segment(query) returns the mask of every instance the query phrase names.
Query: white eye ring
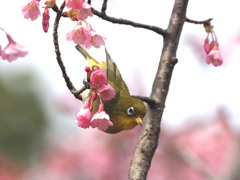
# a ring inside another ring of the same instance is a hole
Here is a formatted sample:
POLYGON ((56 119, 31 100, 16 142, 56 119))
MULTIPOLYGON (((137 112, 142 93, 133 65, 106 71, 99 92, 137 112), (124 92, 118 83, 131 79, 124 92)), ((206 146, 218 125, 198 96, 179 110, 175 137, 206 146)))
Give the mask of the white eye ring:
POLYGON ((129 107, 127 110, 127 114, 130 116, 134 116, 135 114, 134 108, 133 107, 129 107))

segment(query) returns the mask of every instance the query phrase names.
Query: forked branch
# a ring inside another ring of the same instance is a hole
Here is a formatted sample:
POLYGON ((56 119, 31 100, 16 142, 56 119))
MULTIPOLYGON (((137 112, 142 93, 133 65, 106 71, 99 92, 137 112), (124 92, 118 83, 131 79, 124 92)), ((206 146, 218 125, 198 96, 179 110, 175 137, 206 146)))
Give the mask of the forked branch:
POLYGON ((53 40, 55 49, 56 57, 58 64, 62 72, 62 75, 65 81, 67 86, 70 91, 77 99, 82 100, 82 98, 79 93, 81 91, 76 90, 76 89, 73 85, 68 75, 67 74, 66 69, 62 60, 60 51, 59 47, 58 38, 58 29, 60 18, 62 17, 62 13, 65 5, 65 1, 64 1, 59 9, 56 6, 55 11, 56 9, 57 13, 54 24, 53 36, 53 40))

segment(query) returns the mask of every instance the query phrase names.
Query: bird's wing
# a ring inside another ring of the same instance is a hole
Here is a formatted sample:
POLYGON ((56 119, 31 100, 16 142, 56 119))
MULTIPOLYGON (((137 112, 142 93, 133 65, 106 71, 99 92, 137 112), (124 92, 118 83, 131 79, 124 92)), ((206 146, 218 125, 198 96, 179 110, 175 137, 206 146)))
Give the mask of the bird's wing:
POLYGON ((115 88, 119 88, 117 89, 121 90, 121 94, 130 95, 129 90, 121 75, 121 74, 117 66, 113 60, 112 59, 107 51, 107 49, 105 49, 106 55, 107 71, 107 75, 108 81, 111 85, 113 84, 117 86, 118 87, 113 87, 115 88))

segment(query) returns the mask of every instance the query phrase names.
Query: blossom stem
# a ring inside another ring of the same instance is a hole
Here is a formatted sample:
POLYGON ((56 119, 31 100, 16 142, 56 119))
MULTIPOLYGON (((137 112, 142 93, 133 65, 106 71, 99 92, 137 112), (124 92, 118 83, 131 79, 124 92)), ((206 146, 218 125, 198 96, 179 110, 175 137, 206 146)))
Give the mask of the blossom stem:
POLYGON ((217 37, 214 31, 211 32, 213 33, 211 33, 214 38, 212 39, 216 41, 217 41, 217 37))
POLYGON ((211 21, 213 18, 210 18, 206 20, 200 21, 192 20, 186 17, 185 21, 189 23, 198 24, 205 24, 211 21))

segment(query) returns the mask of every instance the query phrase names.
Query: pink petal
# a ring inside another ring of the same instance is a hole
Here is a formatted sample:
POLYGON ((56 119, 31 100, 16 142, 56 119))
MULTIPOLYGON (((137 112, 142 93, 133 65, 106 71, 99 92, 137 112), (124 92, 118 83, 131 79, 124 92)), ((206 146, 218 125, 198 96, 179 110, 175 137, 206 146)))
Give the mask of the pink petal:
POLYGON ((98 91, 99 95, 102 100, 110 100, 115 97, 116 93, 115 89, 109 84, 105 85, 107 84, 102 84, 98 89, 98 91))
POLYGON ((91 18, 93 16, 92 12, 91 7, 88 3, 84 2, 86 3, 83 3, 83 7, 82 8, 78 10, 78 18, 81 19, 86 19, 90 16, 91 18))
POLYGON ((101 111, 103 112, 98 112, 94 115, 90 124, 93 128, 97 128, 96 127, 100 130, 106 130, 108 127, 113 125, 113 124, 110 120, 108 113, 107 115, 105 111, 101 111))
POLYGON ((14 41, 13 40, 10 35, 7 35, 9 42, 7 46, 1 51, 1 55, 3 60, 7 60, 7 61, 11 62, 17 59, 17 58, 26 56, 28 54, 28 50, 27 52, 26 48, 19 44, 14 41))
POLYGON ((33 0, 30 2, 22 8, 22 13, 26 19, 30 18, 32 21, 37 19, 40 14, 39 3, 37 0, 33 0))
POLYGON ((84 1, 82 0, 66 0, 65 4, 66 6, 66 7, 75 9, 79 9, 82 8, 84 1))
POLYGON ((92 45, 96 48, 100 48, 100 46, 105 45, 104 38, 105 40, 105 38, 97 34, 93 36, 92 35, 91 41, 92 45))
POLYGON ((90 80, 93 85, 98 85, 107 84, 107 78, 106 73, 100 70, 97 70, 93 71, 90 77, 90 80))
POLYGON ((210 51, 211 52, 207 55, 206 60, 207 64, 213 64, 214 66, 218 66, 222 65, 223 61, 221 56, 218 50, 214 50, 210 51))
POLYGON ((91 112, 89 108, 82 108, 77 112, 76 117, 77 121, 78 119, 78 126, 85 129, 88 128, 89 128, 90 124, 90 121, 92 116, 91 112))
POLYGON ((76 25, 74 29, 71 31, 67 33, 67 40, 71 40, 75 42, 73 43, 84 45, 89 38, 90 40, 91 34, 91 32, 89 31, 90 30, 80 25, 76 25))

